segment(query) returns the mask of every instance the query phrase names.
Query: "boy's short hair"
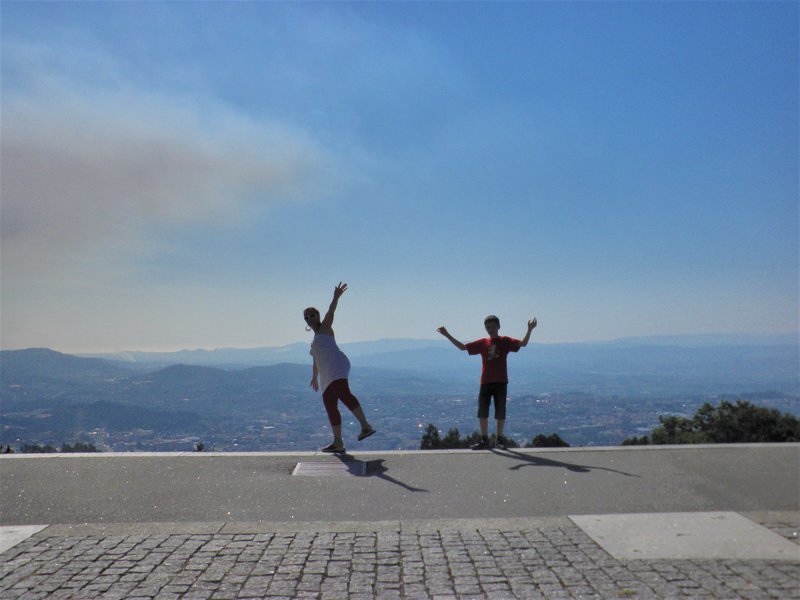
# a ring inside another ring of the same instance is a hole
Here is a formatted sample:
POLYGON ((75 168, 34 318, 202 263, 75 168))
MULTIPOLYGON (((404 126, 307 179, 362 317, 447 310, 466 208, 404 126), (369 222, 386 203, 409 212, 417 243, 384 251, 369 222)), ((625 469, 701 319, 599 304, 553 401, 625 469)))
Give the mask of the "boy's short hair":
POLYGON ((500 322, 498 317, 494 315, 488 315, 484 320, 484 324, 486 324, 490 322, 495 322, 499 327, 500 323, 500 322))

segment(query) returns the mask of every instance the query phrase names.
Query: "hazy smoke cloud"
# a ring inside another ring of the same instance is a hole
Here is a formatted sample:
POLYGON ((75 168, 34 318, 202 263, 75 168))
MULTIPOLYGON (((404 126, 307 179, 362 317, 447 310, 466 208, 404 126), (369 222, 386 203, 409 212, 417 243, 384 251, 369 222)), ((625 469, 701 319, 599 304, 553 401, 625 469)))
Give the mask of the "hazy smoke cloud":
POLYGON ((262 206, 314 194, 331 173, 322 152, 306 135, 282 126, 255 122, 218 107, 202 108, 179 99, 160 97, 133 90, 105 94, 49 84, 35 92, 4 99, 2 127, 2 235, 5 275, 43 272, 69 256, 119 250, 151 226, 174 223, 235 222, 237 216, 262 206))

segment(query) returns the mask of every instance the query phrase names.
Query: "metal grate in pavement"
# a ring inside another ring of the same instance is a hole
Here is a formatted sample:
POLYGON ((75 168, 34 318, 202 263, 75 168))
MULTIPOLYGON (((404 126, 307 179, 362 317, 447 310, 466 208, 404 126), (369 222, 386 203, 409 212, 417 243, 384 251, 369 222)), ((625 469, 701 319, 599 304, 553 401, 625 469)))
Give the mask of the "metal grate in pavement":
POLYGON ((310 462, 298 462, 295 467, 292 474, 294 476, 338 476, 345 475, 366 476, 367 472, 367 463, 362 461, 334 462, 308 461, 310 462))

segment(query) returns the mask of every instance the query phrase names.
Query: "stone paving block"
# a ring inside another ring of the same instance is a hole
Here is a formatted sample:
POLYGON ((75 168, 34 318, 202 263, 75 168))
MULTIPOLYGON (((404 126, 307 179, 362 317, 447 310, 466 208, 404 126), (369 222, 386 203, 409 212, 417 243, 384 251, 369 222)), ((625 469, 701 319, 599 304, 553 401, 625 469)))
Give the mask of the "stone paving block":
POLYGON ((182 596, 181 600, 208 600, 212 594, 212 590, 191 590, 191 589, 182 596))

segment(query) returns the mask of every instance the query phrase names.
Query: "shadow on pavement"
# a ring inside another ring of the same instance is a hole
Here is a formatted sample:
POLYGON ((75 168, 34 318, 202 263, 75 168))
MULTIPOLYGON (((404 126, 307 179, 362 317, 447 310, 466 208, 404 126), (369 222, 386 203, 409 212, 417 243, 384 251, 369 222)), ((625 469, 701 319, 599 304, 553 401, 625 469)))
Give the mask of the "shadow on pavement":
POLYGON ((412 492, 420 492, 429 493, 427 489, 413 487, 387 474, 389 468, 384 464, 386 459, 381 459, 366 461, 360 461, 345 452, 334 456, 346 464, 349 472, 354 475, 368 477, 375 476, 390 482, 412 492))
POLYGON ((525 467, 531 467, 535 466, 544 467, 557 467, 566 469, 573 472, 582 473, 587 473, 596 470, 601 470, 619 474, 628 477, 641 477, 639 475, 605 467, 588 466, 580 465, 557 461, 519 452, 509 449, 504 450, 492 449, 491 451, 498 455, 516 459, 523 463, 508 468, 511 470, 518 470, 525 467))

